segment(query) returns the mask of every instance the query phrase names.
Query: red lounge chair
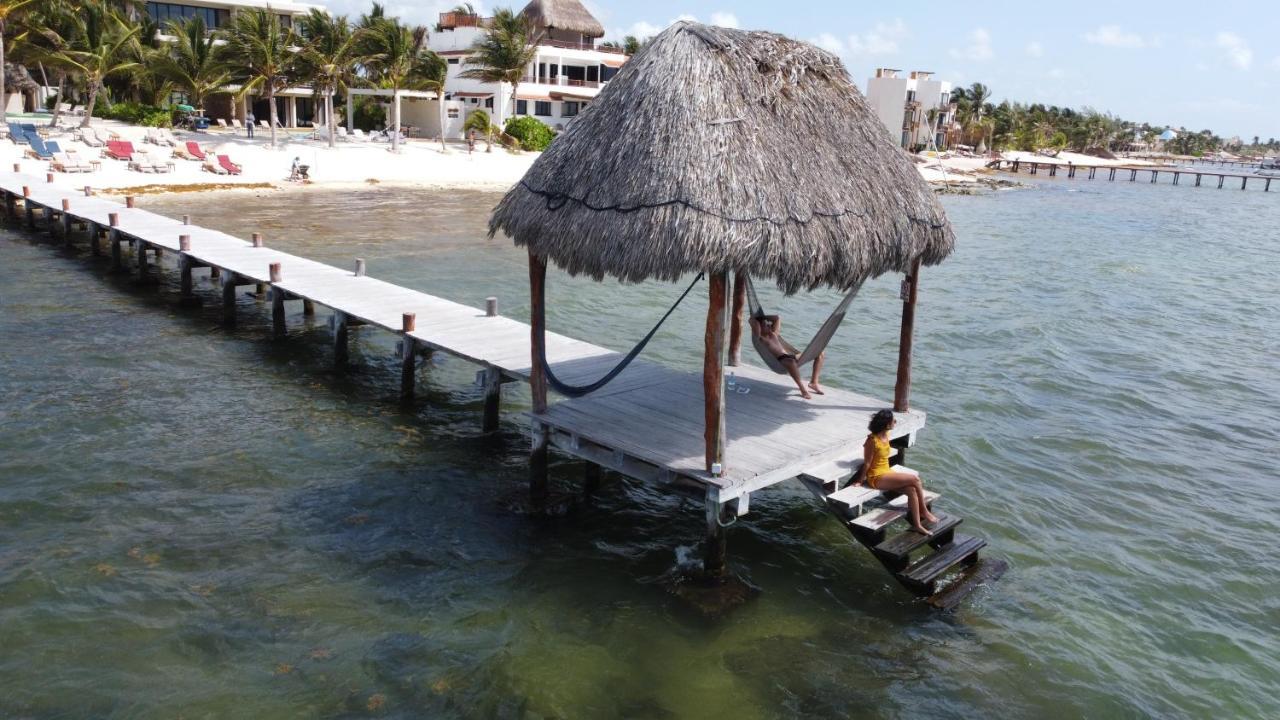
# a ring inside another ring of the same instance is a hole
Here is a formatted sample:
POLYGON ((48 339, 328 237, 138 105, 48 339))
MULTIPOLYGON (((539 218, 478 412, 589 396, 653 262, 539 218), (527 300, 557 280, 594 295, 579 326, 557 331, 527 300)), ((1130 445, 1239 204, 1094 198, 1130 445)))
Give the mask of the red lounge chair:
POLYGON ((132 157, 134 153, 134 149, 130 141, 116 141, 114 140, 107 143, 106 156, 118 160, 132 161, 132 157))
POLYGON ((228 155, 218 155, 217 158, 220 166, 232 175, 237 175, 241 173, 242 169, 238 164, 232 163, 228 155))
POLYGON ((187 153, 193 158, 200 161, 206 161, 207 157, 204 151, 199 146, 197 142, 191 141, 187 141, 185 144, 187 153))

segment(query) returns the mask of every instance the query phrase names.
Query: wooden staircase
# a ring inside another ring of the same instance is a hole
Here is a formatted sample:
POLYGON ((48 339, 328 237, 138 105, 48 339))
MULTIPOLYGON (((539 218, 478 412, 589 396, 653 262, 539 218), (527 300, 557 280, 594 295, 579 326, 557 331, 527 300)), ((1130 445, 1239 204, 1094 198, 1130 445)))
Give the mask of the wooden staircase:
MULTIPOLYGON (((857 541, 870 551, 903 587, 940 609, 952 609, 981 584, 998 579, 1008 567, 1003 560, 979 559, 979 551, 987 545, 985 540, 955 532, 963 520, 958 516, 935 512, 939 519, 931 536, 924 536, 909 529, 906 497, 895 493, 886 493, 861 485, 841 486, 855 475, 862 462, 860 457, 852 460, 834 461, 804 473, 798 478, 823 504, 826 510, 841 521, 857 541), (942 589, 938 587, 946 580, 950 580, 942 589)), ((926 489, 925 500, 931 511, 939 494, 926 489)), ((896 465, 894 469, 909 470, 904 466, 896 465)))

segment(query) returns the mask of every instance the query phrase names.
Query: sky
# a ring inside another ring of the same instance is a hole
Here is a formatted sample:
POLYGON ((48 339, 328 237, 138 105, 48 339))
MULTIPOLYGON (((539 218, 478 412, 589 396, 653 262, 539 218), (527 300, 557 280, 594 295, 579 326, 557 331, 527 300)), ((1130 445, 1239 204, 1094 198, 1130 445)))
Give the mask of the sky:
MULTIPOLYGON (((632 0, 585 0, 585 4, 607 29, 607 39, 650 36, 680 18, 739 28, 777 32, 819 45, 840 55, 860 89, 877 67, 931 71, 955 85, 987 84, 997 102, 1003 99, 1094 109, 1137 122, 1211 130, 1226 138, 1280 137, 1280 2, 1225 0, 1209 3, 1178 0, 1155 2, 1077 0, 1066 4, 1035 2, 859 2, 816 0, 795 4, 754 0, 632 0)), ((440 11, 455 7, 457 0, 386 0, 388 12, 413 23, 434 24, 440 11)), ((368 9, 369 0, 309 0, 353 17, 368 9)), ((483 13, 498 7, 523 8, 520 0, 510 3, 472 2, 483 13)))

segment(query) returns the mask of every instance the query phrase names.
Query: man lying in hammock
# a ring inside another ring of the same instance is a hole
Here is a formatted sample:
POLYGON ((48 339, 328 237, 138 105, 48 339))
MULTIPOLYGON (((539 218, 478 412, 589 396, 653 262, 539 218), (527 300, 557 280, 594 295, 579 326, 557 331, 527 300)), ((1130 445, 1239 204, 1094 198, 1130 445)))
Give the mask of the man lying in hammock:
POLYGON ((781 320, 779 315, 765 315, 761 317, 751 317, 750 322, 752 332, 777 359, 790 375, 797 385, 803 399, 811 399, 810 391, 817 394, 825 394, 819 384, 820 373, 825 359, 825 351, 818 354, 813 361, 813 367, 810 381, 806 387, 801 375, 798 358, 801 353, 780 336, 781 320))

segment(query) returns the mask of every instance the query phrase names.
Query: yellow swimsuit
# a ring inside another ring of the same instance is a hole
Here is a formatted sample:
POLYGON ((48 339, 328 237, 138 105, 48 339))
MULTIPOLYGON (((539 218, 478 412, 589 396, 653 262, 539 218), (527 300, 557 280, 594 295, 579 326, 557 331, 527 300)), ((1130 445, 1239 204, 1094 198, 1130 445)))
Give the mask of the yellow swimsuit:
POLYGON ((866 469, 865 478, 866 484, 876 490, 878 479, 891 471, 888 460, 892 451, 889 441, 880 439, 877 435, 871 435, 870 437, 874 445, 874 452, 871 463, 866 469))

